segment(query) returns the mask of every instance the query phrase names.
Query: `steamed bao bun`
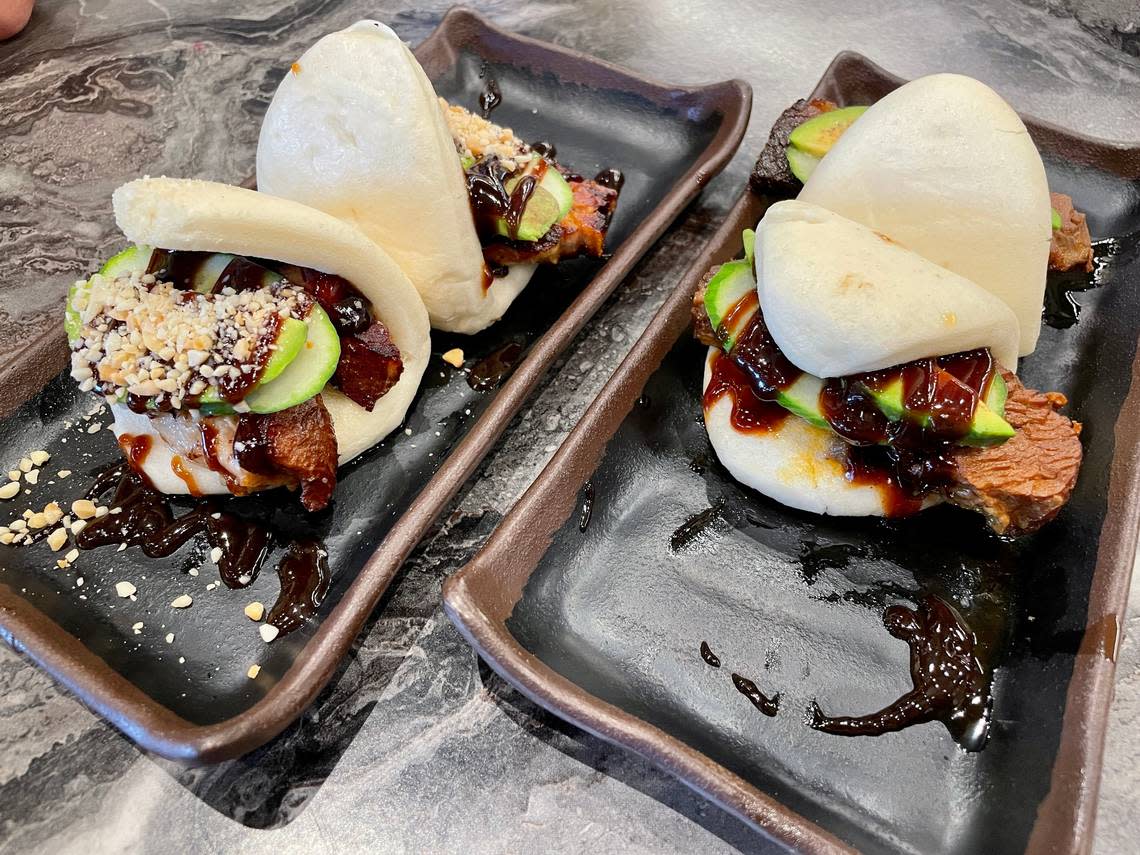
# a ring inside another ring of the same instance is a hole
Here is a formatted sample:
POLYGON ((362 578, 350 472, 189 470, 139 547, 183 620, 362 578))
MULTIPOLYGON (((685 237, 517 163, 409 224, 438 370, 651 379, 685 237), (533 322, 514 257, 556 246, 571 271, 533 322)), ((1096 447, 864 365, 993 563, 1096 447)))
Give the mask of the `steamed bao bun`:
MULTIPOLYGON (((846 444, 839 436, 791 414, 767 433, 743 433, 731 424, 732 398, 726 395, 719 398, 704 414, 707 433, 718 459, 736 480, 789 507, 813 513, 837 516, 883 516, 889 513, 883 494, 875 485, 853 483, 847 479, 842 457, 846 444)), ((710 348, 705 362, 704 388, 710 383, 712 359, 718 349, 710 348)), ((924 507, 939 503, 940 498, 934 497, 926 501, 924 507)))
POLYGON ((1039 333, 1051 233, 1051 205, 1045 170, 1040 156, 1020 117, 995 91, 977 80, 957 74, 935 74, 907 83, 870 107, 838 140, 812 173, 798 199, 819 205, 880 232, 931 261, 969 280, 1003 300, 1013 311, 1019 322, 1019 356, 1034 352, 1039 333))
POLYGON ((459 158, 432 85, 411 52, 390 27, 367 19, 319 40, 303 54, 281 81, 263 121, 257 151, 258 190, 298 201, 356 225, 392 256, 421 294, 434 328, 465 333, 477 332, 499 319, 533 274, 535 265, 513 265, 508 275, 483 288, 484 263, 459 158))
POLYGON ((971 281, 933 263, 875 231, 817 205, 793 199, 773 204, 757 226, 755 252, 758 295, 768 329, 784 354, 800 369, 818 377, 837 377, 885 368, 926 357, 988 346, 1000 365, 1016 369, 1019 333, 1016 315, 1003 301, 971 281))

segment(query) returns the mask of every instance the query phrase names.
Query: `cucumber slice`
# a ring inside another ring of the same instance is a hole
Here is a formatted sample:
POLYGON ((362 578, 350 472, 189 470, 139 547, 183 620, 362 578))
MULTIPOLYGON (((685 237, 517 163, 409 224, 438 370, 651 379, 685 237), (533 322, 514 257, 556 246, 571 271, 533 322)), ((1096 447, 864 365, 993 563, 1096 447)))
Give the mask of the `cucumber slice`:
POLYGON ((133 272, 145 273, 150 261, 154 248, 146 245, 136 245, 127 248, 115 255, 105 263, 99 271, 102 275, 112 278, 126 276, 133 272))
MULTIPOLYGON (((541 238, 568 213, 573 203, 573 192, 568 183, 554 166, 548 165, 524 208, 515 239, 522 241, 535 241, 541 238)), ((534 171, 534 165, 541 159, 535 157, 523 173, 507 181, 505 185, 508 192, 512 192, 523 178, 534 171)), ((510 233, 505 219, 501 218, 496 222, 496 230, 501 235, 509 237, 510 233)))
POLYGON ((789 134, 789 142, 793 148, 812 156, 822 159, 855 120, 867 110, 868 106, 850 106, 821 113, 800 124, 789 134))
MULTIPOLYGON (((135 245, 122 250, 102 265, 99 271, 101 275, 111 278, 126 276, 133 272, 145 273, 153 251, 152 247, 135 245)), ((80 315, 74 304, 76 297, 89 288, 89 282, 85 280, 71 284, 65 305, 65 332, 70 343, 77 341, 82 327, 80 315)))
MULTIPOLYGON (((1005 381, 999 375, 995 375, 984 399, 978 402, 969 431, 958 442, 965 445, 982 446, 998 444, 1013 436, 1015 431, 1003 418, 1005 401, 1007 393, 1005 381)), ((907 415, 903 403, 902 378, 894 380, 879 390, 868 390, 880 410, 892 421, 899 421, 907 415)), ((924 415, 922 421, 925 426, 930 424, 930 415, 924 415)))
POLYGON ((718 334, 727 333, 727 337, 723 340, 723 348, 727 351, 731 349, 735 342, 735 336, 751 316, 749 312, 730 330, 722 330, 725 318, 733 307, 743 298, 756 287, 750 264, 743 260, 735 260, 724 263, 710 281, 706 290, 704 304, 713 330, 718 334))
POLYGON ((751 268, 753 266, 756 234, 753 229, 745 229, 742 233, 742 242, 744 247, 745 255, 744 259, 751 268))
POLYGON ((328 316, 318 305, 314 305, 308 317, 304 322, 308 329, 306 339, 296 356, 290 360, 275 378, 268 382, 262 382, 244 399, 252 411, 258 413, 272 413, 297 405, 320 393, 335 371, 340 357, 340 341, 336 330, 328 316))
POLYGON ((792 413, 807 421, 814 426, 830 430, 832 429, 821 413, 819 403, 820 395, 823 389, 823 381, 819 378, 812 375, 804 374, 790 386, 777 394, 777 402, 792 413))
POLYGON ((299 355, 309 336, 309 328, 305 321, 293 318, 286 318, 282 325, 275 343, 276 347, 269 359, 259 381, 260 386, 275 380, 295 358, 299 355))
POLYGON ((1063 226, 1062 218, 1059 211, 1055 208, 1051 208, 1051 218, 1052 228, 1054 231, 1061 230, 1063 226))
POLYGON ((794 176, 802 183, 806 183, 811 174, 822 159, 791 146, 787 146, 786 151, 789 166, 794 176))

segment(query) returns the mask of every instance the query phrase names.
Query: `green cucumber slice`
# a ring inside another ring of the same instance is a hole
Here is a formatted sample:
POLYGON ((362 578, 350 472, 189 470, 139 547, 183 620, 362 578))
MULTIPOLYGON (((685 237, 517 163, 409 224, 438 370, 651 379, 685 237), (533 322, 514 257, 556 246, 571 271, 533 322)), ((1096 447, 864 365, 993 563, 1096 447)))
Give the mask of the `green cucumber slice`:
MULTIPOLYGON (((111 278, 126 276, 133 272, 145 273, 153 251, 152 247, 135 245, 122 250, 102 265, 99 271, 101 275, 111 278)), ((75 307, 74 302, 78 295, 89 288, 89 280, 76 281, 70 286, 65 306, 65 331, 70 343, 77 341, 82 327, 81 319, 78 311, 75 307)))
POLYGON ((1063 226, 1062 218, 1059 211, 1055 208, 1051 208, 1051 218, 1052 228, 1054 231, 1061 230, 1063 226))
POLYGON ((793 174, 801 183, 805 183, 819 163, 821 159, 789 145, 786 149, 786 154, 790 168, 793 174))
POLYGON ((731 349, 735 342, 735 336, 752 315, 748 313, 733 330, 722 329, 725 318, 733 307, 750 292, 755 290, 755 281, 752 275, 751 264, 743 260, 733 260, 723 264, 710 281, 706 289, 704 303, 712 328, 717 335, 728 334, 723 341, 723 348, 727 351, 731 349))
POLYGON ((307 327, 307 336, 300 350, 271 381, 261 383, 244 399, 251 411, 264 414, 280 411, 301 403, 319 394, 334 373, 339 361, 341 349, 339 337, 331 321, 319 305, 314 305, 304 323, 307 327))
POLYGON ((789 134, 789 142, 792 147, 806 154, 819 158, 825 156, 835 143, 857 118, 863 114, 869 107, 860 105, 836 109, 818 114, 799 125, 789 134))
MULTIPOLYGON (((545 235, 552 227, 566 216, 573 204, 573 192, 566 180, 553 165, 548 164, 543 175, 528 200, 519 223, 516 239, 522 241, 536 241, 545 235)), ((508 192, 513 192, 519 181, 533 170, 533 166, 540 158, 535 157, 521 174, 507 181, 505 185, 508 192)), ((506 221, 500 218, 496 224, 496 230, 501 236, 511 236, 506 221)))

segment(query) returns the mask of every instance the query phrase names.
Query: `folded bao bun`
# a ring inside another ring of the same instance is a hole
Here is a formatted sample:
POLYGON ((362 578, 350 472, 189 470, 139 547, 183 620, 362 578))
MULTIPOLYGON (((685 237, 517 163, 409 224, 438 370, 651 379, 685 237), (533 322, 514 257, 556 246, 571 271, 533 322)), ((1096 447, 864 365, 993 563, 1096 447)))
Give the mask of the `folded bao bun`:
POLYGON ((938 74, 911 81, 871 106, 840 138, 815 169, 798 197, 875 229, 940 266, 961 275, 1002 299, 1018 317, 1022 357, 1034 351, 1039 332, 1051 231, 1051 206, 1045 171, 1040 156, 1021 119, 999 95, 979 81, 961 75, 938 74))
POLYGON ((422 295, 434 328, 465 333, 478 332, 500 318, 534 273, 535 265, 512 265, 507 276, 484 288, 484 260, 469 204, 463 170, 434 89, 411 52, 390 28, 367 19, 319 40, 305 52, 279 85, 262 123, 257 152, 257 182, 261 191, 299 201, 356 225, 390 254, 422 295))
MULTIPOLYGON (((206 181, 145 177, 117 188, 112 199, 118 226, 130 242, 175 250, 218 252, 274 260, 344 277, 370 301, 375 318, 385 324, 404 361, 399 379, 369 412, 328 385, 320 394, 334 425, 341 466, 375 444, 400 424, 416 392, 430 355, 429 322, 422 300, 399 267, 382 249, 349 224, 299 203, 240 188, 206 181)), ((118 404, 112 406, 115 435, 150 435, 156 440, 143 463, 144 473, 162 493, 188 493, 187 483, 170 468, 175 448, 200 441, 192 421, 167 415, 149 418, 118 404), (181 436, 191 429, 196 436, 181 436)), ((188 470, 200 493, 228 493, 226 482, 216 471, 183 458, 180 465, 188 470)))
MULTIPOLYGON (((882 491, 874 484, 858 484, 848 481, 842 455, 846 445, 837 435, 791 414, 768 433, 744 433, 733 427, 730 420, 733 404, 730 396, 726 395, 719 398, 705 413, 705 424, 710 441, 719 460, 736 480, 787 506, 808 512, 838 516, 887 516, 889 511, 882 491)), ((707 388, 711 379, 711 364, 717 348, 710 348, 706 357, 703 387, 707 388)), ((931 498, 923 506, 935 505, 939 499, 931 498)))
POLYGON ((818 206, 795 199, 772 204, 756 228, 756 274, 759 299, 770 334, 793 365, 818 377, 836 377, 885 368, 921 358, 988 346, 997 361, 1013 371, 1016 367, 1019 334, 1016 316, 1002 300, 969 280, 935 264, 869 228, 818 206))

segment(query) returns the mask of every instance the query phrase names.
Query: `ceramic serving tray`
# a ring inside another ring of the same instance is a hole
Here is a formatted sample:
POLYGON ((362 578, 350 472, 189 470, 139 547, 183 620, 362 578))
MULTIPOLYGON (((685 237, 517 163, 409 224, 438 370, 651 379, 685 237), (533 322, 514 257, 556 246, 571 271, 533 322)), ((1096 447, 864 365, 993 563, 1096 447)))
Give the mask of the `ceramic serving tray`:
MULTIPOLYGON (((751 89, 737 80, 692 89, 655 83, 587 56, 499 30, 468 10, 454 8, 415 53, 442 96, 473 109, 488 78, 495 78, 504 99, 492 116, 527 139, 556 141, 560 161, 589 174, 604 168, 621 169, 626 179, 606 246, 611 254, 605 262, 575 262, 541 271, 501 321, 477 336, 433 334, 433 359, 403 429, 342 470, 331 509, 307 516, 293 497, 280 491, 228 502, 228 510, 269 524, 276 544, 260 576, 247 588, 234 592, 221 585, 204 544, 188 545, 168 559, 149 560, 138 550, 90 549, 63 571, 46 545, 0 548, 0 634, 142 746, 161 755, 191 762, 213 762, 235 756, 266 742, 300 714, 330 677, 402 562, 492 445, 551 363, 711 175, 723 168, 739 144, 749 115, 751 89), (242 608, 251 601, 272 604, 280 587, 273 569, 287 542, 312 536, 325 543, 333 580, 312 622, 266 646, 242 608), (462 371, 444 362, 439 354, 460 346, 468 359, 462 371), (129 581, 138 588, 133 599, 116 596, 117 581, 129 581), (191 594, 193 606, 179 611, 169 606, 178 595, 191 594), (253 664, 261 666, 255 679, 246 675, 253 664)), ((55 499, 69 506, 119 454, 105 413, 90 414, 94 402, 61 373, 67 350, 61 324, 50 344, 30 347, 23 366, 24 380, 55 375, 44 387, 7 385, 6 404, 13 412, 0 425, 0 459, 12 466, 31 450, 47 450, 52 456, 32 494, 3 504, 11 513, 55 499)))
MULTIPOLYGON (((1135 383, 1140 281, 1140 147, 1101 142, 1030 120, 1054 190, 1071 194, 1088 216, 1098 255, 1093 277, 1051 278, 1049 300, 1080 303, 1079 321, 1065 329, 1045 327, 1037 350, 1019 372, 1029 386, 1065 392, 1072 417, 1083 423, 1084 464, 1075 495, 1058 518, 1038 533, 1012 544, 990 536, 980 516, 944 506, 905 520, 835 519, 795 512, 741 486, 716 462, 700 415, 704 348, 690 337, 690 295, 706 270, 739 254, 741 230, 754 225, 771 201, 746 190, 722 227, 555 456, 477 556, 444 586, 447 612, 490 665, 532 699, 582 728, 647 757, 762 831, 798 850, 943 853, 1076 852, 1089 850, 1116 648, 1137 537, 1140 384, 1135 383), (912 607, 930 594, 955 606, 977 636, 977 654, 992 682, 993 710, 988 746, 976 754, 960 750, 941 723, 931 722, 874 738, 829 735, 806 725, 813 701, 832 714, 860 715, 882 709, 911 688, 907 646, 884 629, 883 610, 894 603, 912 607), (764 716, 729 678, 735 671, 781 701, 775 717, 764 716), (716 669, 702 655, 702 641, 722 664, 716 669)), ((903 82, 856 54, 840 54, 812 94, 844 104, 870 104, 903 82)))

